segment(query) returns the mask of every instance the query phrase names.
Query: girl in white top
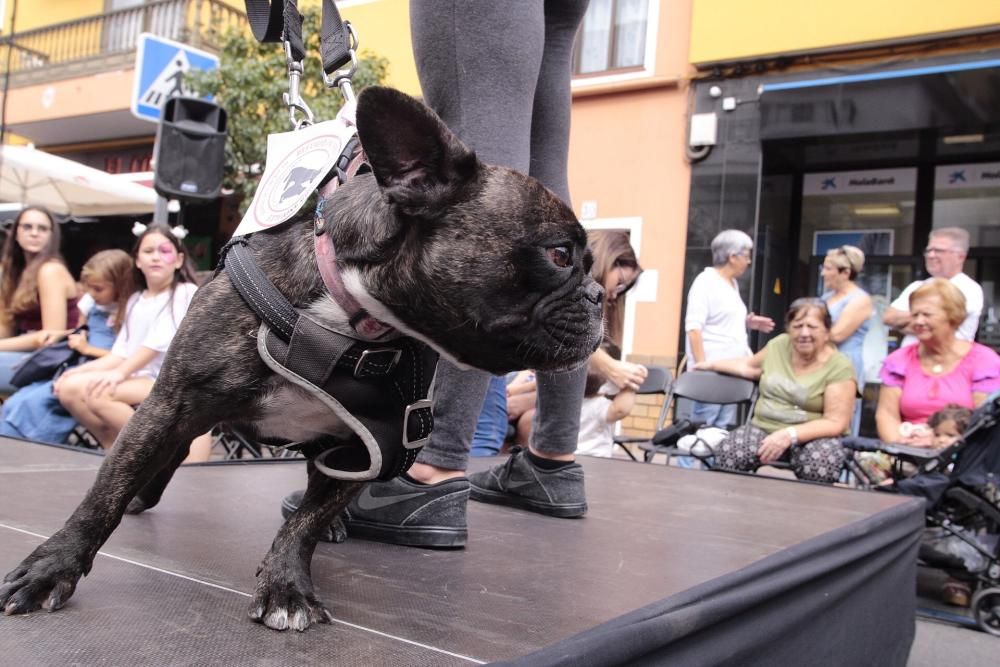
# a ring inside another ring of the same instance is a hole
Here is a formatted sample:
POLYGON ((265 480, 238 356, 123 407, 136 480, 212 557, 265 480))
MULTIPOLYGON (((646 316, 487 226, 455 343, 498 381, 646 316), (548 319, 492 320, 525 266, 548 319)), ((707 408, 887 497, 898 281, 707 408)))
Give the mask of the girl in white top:
POLYGON ((574 454, 608 458, 612 457, 614 444, 613 439, 614 424, 629 415, 635 405, 636 391, 630 388, 617 389, 617 393, 610 398, 603 392, 616 389, 604 376, 590 369, 588 373, 585 389, 585 395, 582 405, 577 449, 574 454))
POLYGON ((138 223, 133 229, 140 236, 133 252, 136 269, 135 277, 137 290, 128 301, 124 323, 116 338, 110 354, 66 371, 55 384, 54 391, 65 408, 96 437, 104 449, 109 449, 138 404, 147 397, 158 374, 165 353, 197 289, 193 271, 184 253, 180 240, 187 231, 180 227, 171 229, 165 225, 155 224, 145 227, 138 223))

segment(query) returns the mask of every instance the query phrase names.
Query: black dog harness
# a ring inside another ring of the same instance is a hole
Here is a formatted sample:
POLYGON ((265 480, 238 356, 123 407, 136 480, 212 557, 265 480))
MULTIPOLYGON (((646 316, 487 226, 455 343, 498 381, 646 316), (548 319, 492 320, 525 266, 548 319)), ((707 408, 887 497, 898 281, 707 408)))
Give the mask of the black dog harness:
POLYGON ((258 353, 269 367, 325 404, 353 433, 348 439, 331 437, 305 443, 288 443, 285 447, 299 450, 313 459, 317 468, 332 478, 357 481, 392 478, 406 472, 433 430, 432 385, 438 354, 423 343, 405 336, 382 342, 352 337, 333 330, 293 306, 277 289, 256 264, 247 247, 247 236, 233 238, 223 251, 222 262, 227 275, 244 300, 263 319, 257 335, 258 353))

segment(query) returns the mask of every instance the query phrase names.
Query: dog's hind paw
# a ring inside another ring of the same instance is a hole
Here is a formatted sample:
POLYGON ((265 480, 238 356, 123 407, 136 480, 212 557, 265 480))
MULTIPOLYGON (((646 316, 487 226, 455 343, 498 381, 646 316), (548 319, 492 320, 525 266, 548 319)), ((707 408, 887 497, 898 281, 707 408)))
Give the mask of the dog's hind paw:
POLYGON ((342 515, 338 515, 333 521, 330 526, 330 542, 338 544, 345 542, 348 537, 348 531, 342 515))
POLYGON ((293 587, 282 591, 278 588, 259 584, 247 613, 251 619, 273 629, 282 631, 290 629, 302 632, 315 623, 330 623, 334 617, 312 593, 304 594, 293 587))
POLYGON ((135 496, 129 503, 125 511, 128 515, 134 515, 142 513, 150 507, 140 496, 135 496))

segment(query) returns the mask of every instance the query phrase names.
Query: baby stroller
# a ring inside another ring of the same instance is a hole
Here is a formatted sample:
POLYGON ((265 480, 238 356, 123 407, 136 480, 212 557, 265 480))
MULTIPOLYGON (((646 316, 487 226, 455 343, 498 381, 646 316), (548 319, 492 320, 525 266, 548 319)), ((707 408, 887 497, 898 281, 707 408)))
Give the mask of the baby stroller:
POLYGON ((857 453, 879 451, 894 457, 897 462, 894 472, 894 491, 926 499, 926 528, 919 555, 921 564, 942 570, 955 579, 968 583, 973 592, 970 609, 979 628, 1000 637, 1000 395, 984 404, 974 412, 962 439, 944 450, 933 450, 895 445, 864 438, 846 438, 844 444, 856 454, 848 458, 848 468, 857 477, 860 486, 881 489, 858 461, 857 453), (917 468, 917 473, 904 479, 898 477, 901 466, 908 463, 917 468))

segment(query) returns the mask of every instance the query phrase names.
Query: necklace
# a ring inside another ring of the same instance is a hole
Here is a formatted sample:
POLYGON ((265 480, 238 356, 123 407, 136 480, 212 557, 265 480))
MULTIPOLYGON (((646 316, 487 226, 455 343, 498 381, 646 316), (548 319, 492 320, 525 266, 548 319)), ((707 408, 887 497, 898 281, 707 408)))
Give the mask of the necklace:
POLYGON ((936 375, 942 374, 943 370, 943 366, 940 364, 934 364, 931 369, 931 372, 936 375))

